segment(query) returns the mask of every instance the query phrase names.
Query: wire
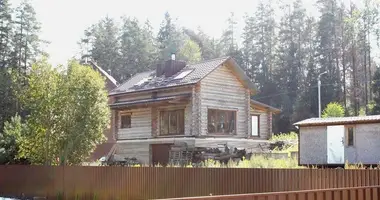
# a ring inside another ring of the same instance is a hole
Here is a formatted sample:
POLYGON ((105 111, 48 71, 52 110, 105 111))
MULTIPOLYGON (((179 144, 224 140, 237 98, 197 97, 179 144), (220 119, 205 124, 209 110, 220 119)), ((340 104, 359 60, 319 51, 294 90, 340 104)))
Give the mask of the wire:
MULTIPOLYGON (((258 98, 253 98, 256 100, 263 99, 271 97, 279 96, 281 95, 294 93, 299 91, 300 90, 297 90, 293 91, 281 93, 279 93, 272 95, 262 96, 258 98)), ((372 80, 370 81, 359 81, 362 82, 380 82, 380 80, 372 80)), ((321 84, 321 88, 322 86, 326 86, 337 85, 335 84, 321 84)), ((308 89, 311 89, 319 87, 317 86, 312 86, 308 87, 308 89)))

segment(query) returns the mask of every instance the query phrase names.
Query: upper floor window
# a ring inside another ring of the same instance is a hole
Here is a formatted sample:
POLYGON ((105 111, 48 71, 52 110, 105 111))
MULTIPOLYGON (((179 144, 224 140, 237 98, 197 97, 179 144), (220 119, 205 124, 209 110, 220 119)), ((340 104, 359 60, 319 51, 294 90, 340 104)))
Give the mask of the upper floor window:
POLYGON ((208 109, 208 133, 211 134, 232 134, 236 133, 236 111, 226 110, 208 109))
POLYGON ((161 111, 160 114, 160 135, 183 135, 184 133, 184 111, 185 110, 182 109, 178 110, 173 110, 161 111))
POLYGON ((131 114, 121 114, 120 117, 120 124, 121 122, 120 127, 121 129, 130 128, 131 128, 131 114))

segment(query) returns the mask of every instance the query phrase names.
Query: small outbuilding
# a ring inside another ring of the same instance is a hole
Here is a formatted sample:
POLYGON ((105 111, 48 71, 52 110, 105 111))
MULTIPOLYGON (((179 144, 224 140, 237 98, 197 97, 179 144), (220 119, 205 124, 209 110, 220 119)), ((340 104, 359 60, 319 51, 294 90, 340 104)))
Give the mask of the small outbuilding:
POLYGON ((379 164, 380 158, 380 115, 374 115, 372 116, 344 117, 330 118, 312 118, 301 121, 294 124, 299 130, 299 165, 335 166, 342 166, 346 161, 349 163, 361 163, 367 165, 374 165, 379 164))

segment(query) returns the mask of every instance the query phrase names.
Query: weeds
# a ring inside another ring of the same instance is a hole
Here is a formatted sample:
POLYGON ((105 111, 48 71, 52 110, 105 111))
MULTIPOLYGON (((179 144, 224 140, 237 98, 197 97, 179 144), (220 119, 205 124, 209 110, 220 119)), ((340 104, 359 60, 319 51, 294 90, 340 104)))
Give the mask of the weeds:
POLYGON ((273 141, 298 141, 298 134, 295 132, 291 132, 289 133, 282 133, 275 135, 274 135, 268 140, 273 141))

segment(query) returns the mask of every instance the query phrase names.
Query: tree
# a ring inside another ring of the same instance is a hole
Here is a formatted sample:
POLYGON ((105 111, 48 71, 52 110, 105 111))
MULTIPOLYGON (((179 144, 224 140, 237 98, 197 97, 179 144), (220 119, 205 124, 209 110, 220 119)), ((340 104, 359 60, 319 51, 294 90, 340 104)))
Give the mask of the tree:
POLYGON ((100 66, 105 70, 109 72, 119 80, 120 68, 120 57, 119 53, 120 45, 118 37, 119 37, 119 29, 117 25, 113 19, 106 17, 98 22, 97 24, 93 25, 90 29, 85 32, 85 38, 81 41, 88 46, 88 56, 94 60, 100 66))
POLYGON ((202 60, 206 60, 213 59, 221 56, 221 49, 220 44, 217 40, 216 42, 215 39, 211 38, 206 34, 199 28, 198 29, 196 33, 195 31, 185 28, 184 29, 184 33, 193 41, 198 45, 201 51, 201 54, 202 60))
POLYGON ((337 117, 344 117, 344 110, 343 106, 336 102, 330 102, 323 111, 322 116, 322 118, 337 117))
POLYGON ((0 68, 2 68, 7 67, 10 54, 11 50, 12 26, 13 28, 12 19, 12 10, 8 1, 9 0, 3 0, 1 1, 0 2, 0 68))
POLYGON ((0 97, 1 95, 0 104, 0 134, 3 130, 3 126, 4 122, 8 121, 11 117, 15 115, 16 111, 15 102, 15 98, 12 89, 12 83, 11 74, 10 74, 8 69, 6 68, 0 68, 0 97))
POLYGON ((152 63, 157 57, 157 53, 152 32, 152 28, 148 20, 142 27, 136 18, 123 17, 123 23, 121 29, 121 50, 120 48, 121 56, 121 67, 119 74, 121 81, 125 80, 129 78, 136 73, 148 70, 152 63))
POLYGON ((374 105, 371 111, 371 114, 375 115, 380 114, 380 69, 378 68, 377 68, 373 77, 371 88, 372 88, 374 105))
MULTIPOLYGON (((15 136, 19 147, 17 158, 27 158, 34 164, 78 164, 89 156, 94 149, 96 145, 101 143, 104 139, 103 132, 107 126, 109 121, 109 111, 104 81, 100 74, 89 67, 82 66, 74 61, 70 61, 68 67, 67 71, 52 67, 43 59, 33 65, 27 80, 28 85, 17 92, 17 96, 22 105, 22 108, 29 111, 24 123, 25 129, 22 129, 22 133, 15 136)), ((15 132, 19 132, 14 130, 8 130, 15 132)))
POLYGON ((14 164, 18 162, 16 161, 21 159, 17 159, 17 155, 19 148, 17 139, 20 139, 23 132, 25 132, 25 127, 21 122, 21 118, 19 115, 15 115, 17 116, 12 117, 10 121, 5 123, 4 129, 4 133, 0 135, 0 164, 14 164))
POLYGON ((322 87, 321 91, 322 101, 322 106, 326 105, 328 102, 337 101, 341 101, 343 91, 341 89, 343 88, 341 82, 340 59, 339 61, 340 55, 340 35, 339 28, 341 25, 339 14, 339 8, 336 0, 320 0, 317 2, 319 10, 321 14, 318 24, 317 34, 318 44, 317 53, 319 56, 317 63, 320 69, 318 73, 323 73, 321 72, 327 71, 328 73, 322 77, 321 76, 321 81, 330 86, 328 87, 322 87))
POLYGON ((157 37, 158 48, 160 52, 160 59, 164 60, 169 59, 172 53, 174 53, 178 52, 182 45, 183 39, 183 35, 177 26, 176 26, 168 12, 165 12, 165 17, 161 24, 157 37))
POLYGON ((10 65, 18 68, 20 72, 26 73, 27 69, 31 66, 29 65, 34 62, 37 57, 43 53, 40 47, 42 41, 39 37, 40 28, 40 24, 37 20, 35 11, 28 0, 23 0, 21 4, 16 8, 14 21, 15 27, 13 38, 13 50, 11 53, 11 61, 10 65))
POLYGON ((179 58, 191 64, 192 63, 199 62, 201 59, 201 52, 200 48, 196 43, 189 39, 188 40, 187 39, 179 52, 179 58))

